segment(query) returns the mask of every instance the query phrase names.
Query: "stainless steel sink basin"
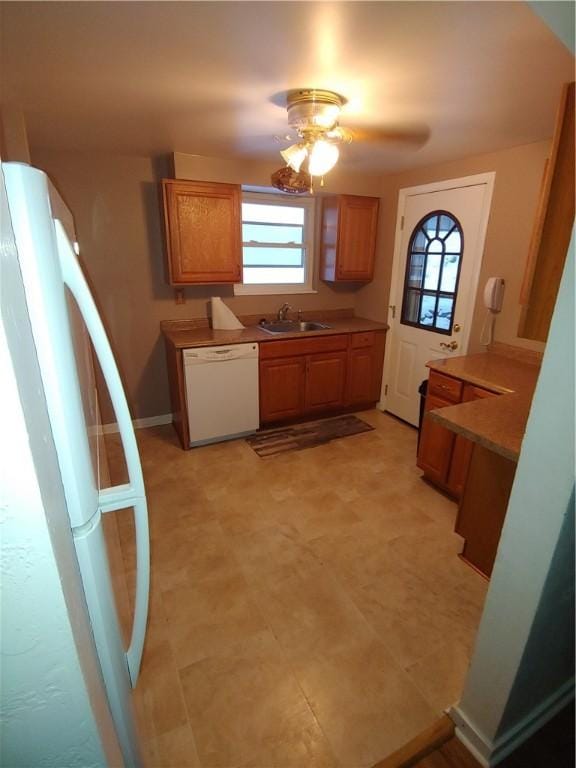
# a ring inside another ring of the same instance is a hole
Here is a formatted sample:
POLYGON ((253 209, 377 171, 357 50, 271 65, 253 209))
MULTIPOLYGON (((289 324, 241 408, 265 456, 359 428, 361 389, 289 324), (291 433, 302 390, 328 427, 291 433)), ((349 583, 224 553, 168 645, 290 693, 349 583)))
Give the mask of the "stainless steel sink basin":
POLYGON ((329 329, 331 326, 327 324, 318 322, 304 321, 300 322, 296 321, 276 321, 278 322, 261 323, 259 327, 268 333, 272 334, 293 333, 315 331, 329 329))

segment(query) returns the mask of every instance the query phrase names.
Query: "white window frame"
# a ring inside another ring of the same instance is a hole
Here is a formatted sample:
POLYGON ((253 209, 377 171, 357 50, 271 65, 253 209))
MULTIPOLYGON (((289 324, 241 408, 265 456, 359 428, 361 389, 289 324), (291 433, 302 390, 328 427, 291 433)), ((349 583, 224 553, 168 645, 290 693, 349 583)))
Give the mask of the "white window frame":
POLYGON ((242 202, 277 205, 285 207, 291 205, 305 209, 304 243, 305 251, 305 259, 304 263, 305 277, 304 283, 298 284, 254 284, 234 283, 234 295, 260 295, 317 293, 313 286, 314 282, 314 263, 316 235, 316 199, 310 196, 303 196, 293 197, 277 193, 267 193, 242 190, 242 202))

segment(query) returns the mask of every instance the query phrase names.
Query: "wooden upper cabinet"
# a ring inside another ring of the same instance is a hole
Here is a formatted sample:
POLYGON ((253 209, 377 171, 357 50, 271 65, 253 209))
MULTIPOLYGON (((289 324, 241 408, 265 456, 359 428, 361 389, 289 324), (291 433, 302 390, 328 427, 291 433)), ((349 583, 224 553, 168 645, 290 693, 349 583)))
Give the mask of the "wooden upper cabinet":
POLYGON ((349 195, 340 195, 325 198, 323 202, 322 243, 322 256, 320 275, 323 280, 332 282, 343 281, 358 281, 367 282, 373 280, 379 204, 379 198, 349 195))
POLYGON ((575 152, 574 143, 575 121, 575 91, 573 82, 564 87, 557 117, 551 153, 544 173, 538 210, 533 229, 520 300, 523 307, 518 335, 522 338, 546 341, 571 235, 575 212, 575 152))
POLYGON ((242 281, 241 194, 241 185, 178 180, 163 180, 162 183, 169 279, 172 285, 223 283, 234 283, 242 281))

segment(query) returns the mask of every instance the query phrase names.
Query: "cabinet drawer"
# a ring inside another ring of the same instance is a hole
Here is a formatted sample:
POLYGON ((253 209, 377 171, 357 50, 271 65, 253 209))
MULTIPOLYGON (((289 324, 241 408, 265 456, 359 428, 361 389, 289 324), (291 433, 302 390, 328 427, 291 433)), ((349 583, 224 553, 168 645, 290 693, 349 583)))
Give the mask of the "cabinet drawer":
POLYGON ((351 348, 357 348, 368 347, 373 346, 374 342, 374 332, 365 332, 359 333, 351 334, 351 348))
POLYGON ((498 396, 497 393, 493 392, 477 386, 470 384, 465 384, 463 394, 462 400, 465 402, 492 397, 498 396))
POLYGON ((348 341, 348 335, 342 334, 338 335, 317 337, 311 337, 281 341, 261 342, 259 351, 260 359, 272 359, 290 356, 306 355, 323 352, 342 351, 347 349, 348 341))
POLYGON ((456 379, 446 376, 435 371, 431 371, 429 376, 428 389, 428 394, 448 400, 455 403, 460 403, 463 385, 462 382, 456 379))

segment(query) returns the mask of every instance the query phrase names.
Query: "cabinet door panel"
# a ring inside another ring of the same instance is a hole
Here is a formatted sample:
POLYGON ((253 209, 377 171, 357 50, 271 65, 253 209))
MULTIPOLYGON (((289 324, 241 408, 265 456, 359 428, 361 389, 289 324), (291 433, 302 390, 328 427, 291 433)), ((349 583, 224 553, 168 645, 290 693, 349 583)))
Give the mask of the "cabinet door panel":
POLYGON ((374 354, 371 346, 366 348, 352 349, 350 353, 349 361, 348 382, 348 401, 351 405, 372 402, 374 398, 373 396, 374 386, 374 354))
POLYGON ((260 362, 260 418, 262 423, 279 420, 294 418, 302 414, 304 409, 304 384, 306 364, 306 357, 297 357, 275 360, 265 360, 260 362))
POLYGON ((164 180, 163 186, 170 279, 172 284, 225 283, 241 281, 240 187, 236 185, 164 180))
POLYGON ((307 360, 307 365, 305 395, 305 411, 324 410, 344 406, 347 352, 337 352, 309 356, 307 360))
MULTIPOLYGON (((451 461, 455 435, 451 432, 425 416, 422 426, 417 464, 429 479, 442 485, 446 484, 451 461)), ((433 396, 427 395, 425 409, 427 411, 452 405, 452 403, 433 396)))
POLYGON ((340 206, 340 218, 338 236, 337 265, 337 277, 342 280, 372 280, 373 272, 376 238, 378 207, 378 198, 366 198, 346 195, 341 197, 340 206))

